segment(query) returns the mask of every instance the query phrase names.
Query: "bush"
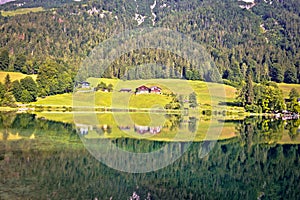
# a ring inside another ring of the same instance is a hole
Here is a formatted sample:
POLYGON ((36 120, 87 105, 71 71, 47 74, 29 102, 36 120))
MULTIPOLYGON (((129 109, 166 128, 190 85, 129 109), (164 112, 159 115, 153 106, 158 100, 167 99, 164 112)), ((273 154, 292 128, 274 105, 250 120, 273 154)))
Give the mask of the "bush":
POLYGON ((252 104, 250 105, 246 105, 245 108, 247 112, 258 113, 259 113, 259 110, 260 112, 262 111, 258 109, 260 108, 257 106, 252 104))

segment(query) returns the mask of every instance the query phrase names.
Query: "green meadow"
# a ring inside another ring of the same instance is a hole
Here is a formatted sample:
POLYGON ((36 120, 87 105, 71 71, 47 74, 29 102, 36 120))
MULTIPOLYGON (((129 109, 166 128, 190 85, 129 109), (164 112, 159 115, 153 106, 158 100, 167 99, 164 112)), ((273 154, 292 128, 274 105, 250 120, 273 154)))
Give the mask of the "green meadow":
POLYGON ((20 15, 29 13, 34 12, 39 12, 44 11, 44 8, 40 7, 35 7, 33 8, 22 8, 14 10, 6 11, 1 10, 1 15, 5 17, 10 16, 20 15))
POLYGON ((300 94, 300 84, 291 84, 283 83, 279 83, 278 85, 281 90, 282 90, 283 94, 284 97, 287 98, 288 98, 290 92, 292 88, 295 88, 300 94))
POLYGON ((65 94, 50 96, 43 98, 39 98, 37 102, 32 103, 33 105, 68 106, 93 106, 102 107, 125 108, 161 108, 163 107, 172 100, 171 93, 178 95, 182 95, 185 99, 188 99, 189 94, 193 92, 197 93, 197 100, 200 105, 212 105, 217 106, 221 103, 228 102, 233 102, 235 99, 235 95, 236 89, 228 85, 213 83, 208 83, 201 81, 190 81, 174 79, 162 79, 134 80, 126 81, 115 79, 106 79, 90 78, 86 81, 90 82, 92 87, 94 87, 102 81, 107 84, 111 84, 115 87, 113 92, 105 92, 99 91, 95 92, 76 92, 74 94, 65 94), (158 94, 144 94, 136 95, 133 93, 137 87, 142 85, 151 86, 158 86, 162 88, 162 95, 158 94), (124 93, 118 92, 123 88, 128 88, 132 90, 132 93, 124 93))
POLYGON ((7 75, 8 74, 9 74, 11 82, 13 82, 13 81, 22 79, 28 76, 32 77, 34 81, 35 79, 36 81, 37 75, 27 75, 22 73, 16 72, 10 72, 0 71, 0 82, 4 83, 5 79, 5 78, 7 75))
MULTIPOLYGON (((232 103, 236 101, 236 88, 223 84, 213 83, 209 83, 201 81, 190 81, 175 79, 159 79, 137 80, 126 80, 126 81, 117 79, 97 78, 89 78, 87 81, 91 83, 91 87, 96 87, 101 82, 113 85, 113 92, 105 92, 101 91, 93 92, 79 92, 55 95, 37 99, 39 101, 31 103, 32 105, 51 106, 76 106, 101 107, 124 108, 131 108, 135 109, 144 108, 163 108, 164 106, 172 101, 171 92, 177 95, 181 95, 187 100, 190 93, 195 92, 197 96, 197 101, 201 108, 211 108, 212 105, 215 110, 223 110, 225 109, 230 112, 242 112, 245 110, 241 107, 229 106, 225 106, 225 103, 232 103), (134 93, 135 89, 141 85, 152 86, 158 86, 162 88, 162 95, 156 94, 145 94, 135 95, 134 93), (133 91, 130 93, 124 93, 118 92, 123 88, 127 88, 133 91)), ((289 93, 292 88, 296 88, 300 92, 300 84, 287 84, 281 83, 277 85, 283 92, 284 97, 287 98, 289 93)), ((10 73, 12 79, 20 79, 22 74, 18 73, 10 73)), ((5 76, 3 73, 3 80, 5 76)), ((185 106, 188 106, 188 102, 185 106)))

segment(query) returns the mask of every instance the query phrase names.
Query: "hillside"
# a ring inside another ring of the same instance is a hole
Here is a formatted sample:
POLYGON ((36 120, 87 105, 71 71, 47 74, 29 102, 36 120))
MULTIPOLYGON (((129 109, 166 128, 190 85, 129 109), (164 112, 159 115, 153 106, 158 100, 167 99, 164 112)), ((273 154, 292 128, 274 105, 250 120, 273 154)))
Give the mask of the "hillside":
MULTIPOLYGON (((64 63, 69 69, 74 70, 78 69, 82 62, 90 53, 92 49, 109 37, 124 30, 142 27, 161 27, 181 32, 190 37, 195 41, 203 45, 215 63, 222 77, 231 83, 236 85, 246 77, 247 68, 253 72, 253 81, 258 82, 272 80, 277 82, 294 83, 299 83, 300 73, 300 38, 299 32, 300 16, 300 2, 296 0, 282 1, 276 0, 270 1, 258 0, 252 1, 222 0, 205 0, 201 1, 195 0, 190 1, 160 0, 141 2, 132 0, 124 2, 119 0, 87 1, 76 2, 72 1, 48 1, 24 0, 22 6, 18 0, 0 6, 0 10, 7 12, 18 9, 43 7, 45 11, 41 12, 22 14, 11 16, 0 16, 0 52, 5 52, 1 55, 9 54, 9 63, 0 62, 0 67, 3 71, 8 69, 25 73, 37 73, 40 65, 47 57, 59 63, 64 63)), ((179 74, 188 79, 206 80, 211 78, 197 72, 196 68, 187 61, 177 56, 161 50, 144 49, 139 51, 129 52, 113 63, 104 74, 93 74, 94 76, 115 77, 120 78, 124 76, 129 77, 126 73, 131 66, 139 66, 144 63, 160 63, 164 69, 158 74, 167 78, 172 78, 172 74, 179 74)), ((142 75, 148 78, 162 78, 155 74, 151 68, 142 75)), ((141 77, 131 75, 131 79, 137 79, 141 77)), ((4 57, 0 55, 0 61, 4 57)))

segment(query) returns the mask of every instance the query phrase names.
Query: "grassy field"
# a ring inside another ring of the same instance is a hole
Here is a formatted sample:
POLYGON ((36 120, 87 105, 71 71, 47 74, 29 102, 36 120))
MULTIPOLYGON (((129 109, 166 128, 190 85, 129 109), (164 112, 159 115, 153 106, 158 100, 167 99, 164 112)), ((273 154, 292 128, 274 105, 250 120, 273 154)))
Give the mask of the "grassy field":
POLYGON ((72 106, 72 95, 71 93, 67 93, 65 94, 61 94, 45 97, 47 98, 39 98, 37 102, 34 102, 30 104, 35 105, 53 106, 72 106))
MULTIPOLYGON (((137 87, 142 85, 151 86, 155 85, 161 87, 163 92, 164 93, 168 94, 172 92, 174 93, 183 95, 185 99, 188 99, 188 95, 192 92, 196 92, 198 103, 202 106, 209 105, 220 106, 219 103, 230 102, 234 102, 236 98, 236 88, 227 85, 214 83, 208 83, 200 81, 189 81, 174 79, 160 79, 138 80, 125 81, 117 79, 108 79, 90 78, 86 81, 91 82, 92 88, 102 81, 107 84, 112 84, 114 87, 114 91, 109 93, 99 91, 94 94, 96 95, 84 93, 78 93, 74 96, 77 101, 73 104, 79 106, 87 106, 91 105, 96 106, 114 107, 121 108, 145 108, 162 107, 171 101, 171 97, 167 95, 146 94, 140 95, 136 95, 128 93, 120 93, 119 90, 123 88, 128 88, 134 91, 137 87)), ((60 95, 50 96, 43 99, 41 98, 33 104, 37 105, 64 106, 72 106, 73 102, 73 94, 64 94, 60 95)), ((284 97, 288 97, 289 92, 292 88, 296 88, 300 93, 300 84, 290 84, 280 83, 279 86, 283 93, 284 97)), ((237 107, 227 107, 227 109, 243 111, 242 109, 237 107)), ((14 78, 17 79, 19 75, 27 76, 19 73, 18 72, 14 78)))
POLYGON ((90 78, 86 81, 91 82, 92 88, 102 81, 107 84, 111 84, 115 87, 113 92, 105 92, 99 91, 95 93, 77 92, 73 97, 73 94, 66 94, 51 96, 44 98, 39 98, 37 102, 31 103, 35 105, 56 106, 72 106, 73 103, 76 106, 99 106, 119 108, 162 108, 173 99, 169 94, 173 93, 181 95, 186 99, 188 99, 189 94, 193 92, 197 94, 198 103, 203 106, 208 104, 217 106, 221 103, 228 102, 233 102, 235 99, 235 88, 226 85, 213 83, 207 83, 200 81, 189 81, 174 79, 160 79, 138 80, 126 81, 115 79, 104 79, 90 78), (122 93, 118 91, 123 88, 128 88, 134 91, 137 87, 142 85, 151 86, 160 86, 164 95, 154 94, 144 94, 136 95, 132 93, 122 93))
POLYGON ((111 84, 115 86, 115 90, 119 91, 122 88, 129 88, 133 90, 137 87, 142 85, 151 86, 155 85, 161 87, 163 90, 163 92, 172 92, 177 94, 188 95, 193 92, 197 93, 198 97, 203 104, 207 103, 211 103, 211 97, 213 98, 212 101, 216 101, 224 99, 225 95, 228 101, 232 101, 235 99, 235 95, 236 89, 230 86, 222 84, 213 83, 209 83, 201 81, 191 81, 176 79, 159 79, 137 80, 126 81, 115 79, 109 79, 89 78, 87 81, 91 83, 92 86, 96 86, 99 82, 103 81, 107 84, 111 84))
POLYGON ((281 90, 282 90, 283 94, 283 95, 286 99, 289 95, 291 89, 294 88, 300 93, 300 84, 293 84, 279 83, 278 85, 281 90))
POLYGON ((15 80, 19 80, 24 78, 28 76, 32 77, 35 81, 37 76, 38 75, 28 75, 17 72, 8 72, 0 71, 0 82, 4 83, 6 75, 9 74, 10 76, 11 81, 13 82, 15 80))
POLYGON ((30 103, 33 105, 54 106, 84 106, 109 107, 111 106, 115 108, 151 108, 155 105, 163 106, 171 101, 171 97, 163 96, 157 94, 141 95, 133 95, 121 93, 114 93, 100 92, 100 91, 95 93, 95 95, 91 94, 81 93, 75 95, 74 98, 78 100, 73 102, 73 97, 71 93, 65 94, 61 94, 44 98, 40 98, 37 102, 30 103))
POLYGON ((14 10, 8 11, 3 11, 2 9, 1 14, 1 15, 5 17, 8 16, 13 16, 18 15, 25 14, 33 12, 39 12, 44 11, 44 8, 40 7, 37 7, 33 8, 22 8, 14 10))

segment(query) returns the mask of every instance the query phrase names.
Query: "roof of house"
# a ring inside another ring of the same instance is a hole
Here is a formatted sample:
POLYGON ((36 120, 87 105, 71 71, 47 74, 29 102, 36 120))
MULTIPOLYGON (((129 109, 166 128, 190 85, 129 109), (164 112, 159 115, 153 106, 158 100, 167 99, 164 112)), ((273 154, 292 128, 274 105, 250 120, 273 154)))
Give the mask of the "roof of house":
POLYGON ((140 86, 136 89, 139 90, 149 90, 149 88, 144 85, 140 86))
POLYGON ((90 85, 90 83, 85 81, 81 82, 82 85, 90 85))
POLYGON ((153 86, 149 88, 152 90, 161 90, 161 88, 157 86, 153 86))
POLYGON ((161 92, 161 89, 155 88, 156 89, 151 89, 151 92, 161 92))

